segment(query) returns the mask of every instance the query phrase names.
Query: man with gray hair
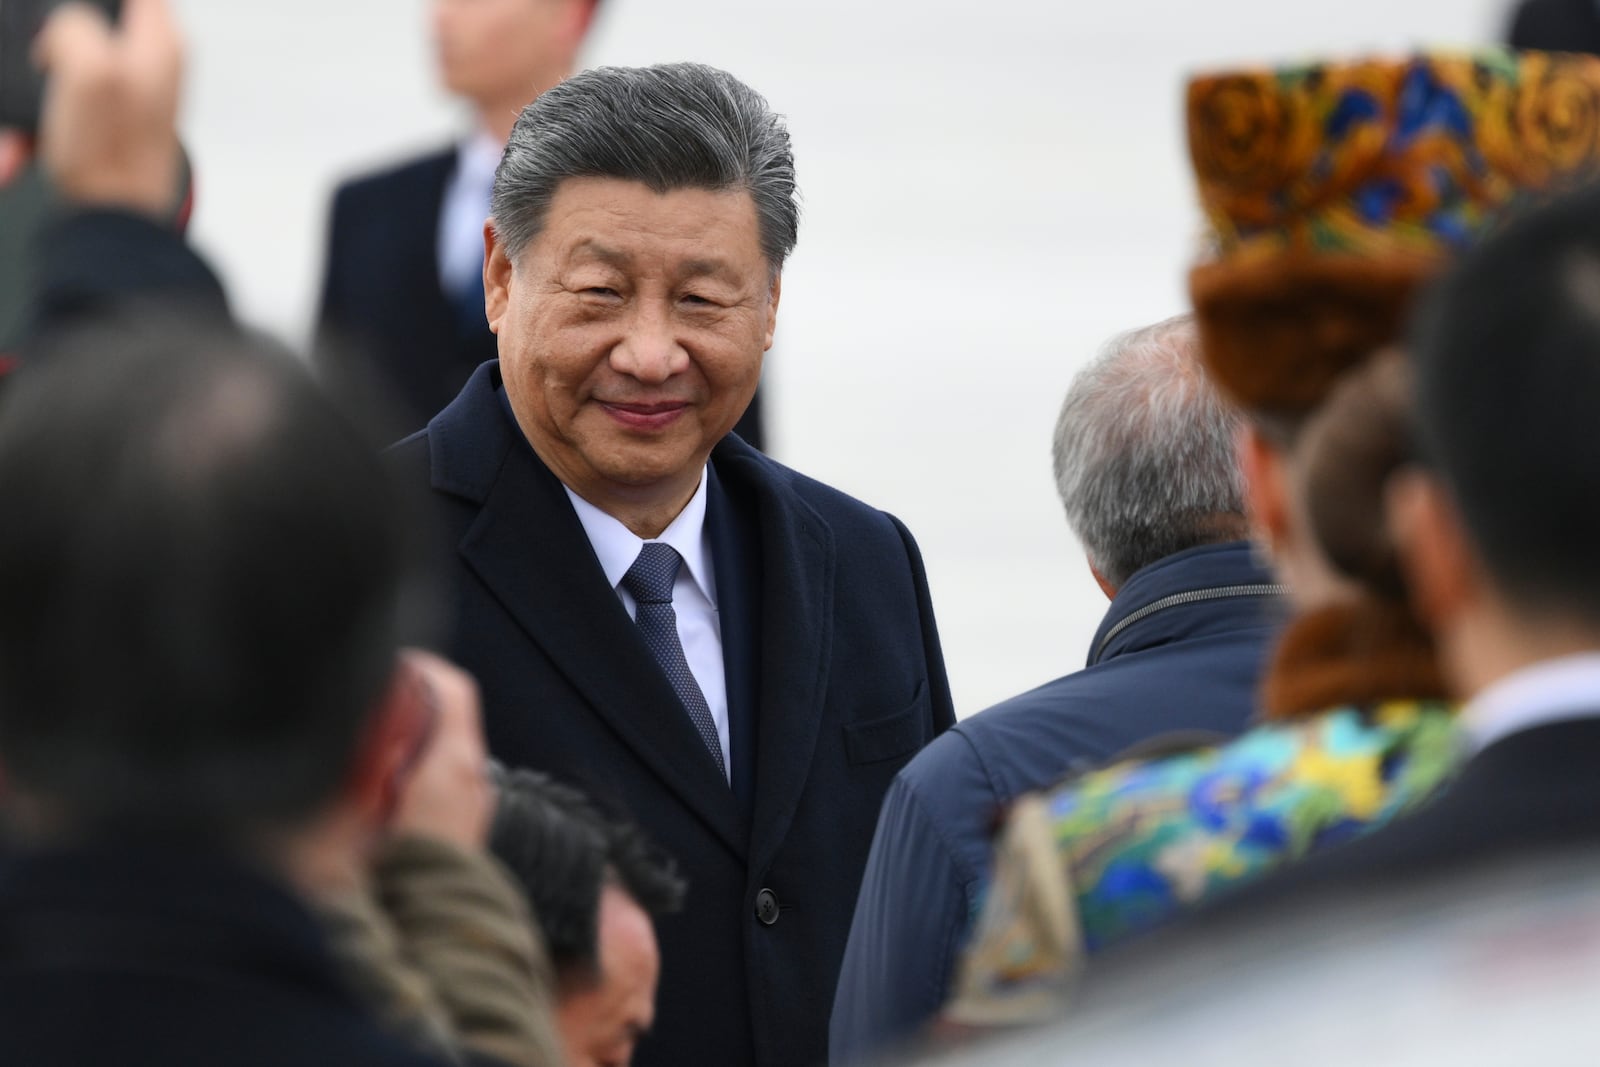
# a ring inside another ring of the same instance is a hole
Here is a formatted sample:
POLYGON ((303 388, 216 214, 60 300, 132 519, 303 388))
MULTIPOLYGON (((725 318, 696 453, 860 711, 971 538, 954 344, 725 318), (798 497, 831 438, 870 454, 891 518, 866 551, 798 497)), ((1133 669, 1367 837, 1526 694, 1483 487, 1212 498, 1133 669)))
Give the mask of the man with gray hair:
POLYGON ((480 680, 490 752, 509 766, 546 771, 630 812, 652 840, 678 859, 690 884, 685 909, 658 922, 662 972, 654 1029, 637 1046, 638 1064, 797 1065, 824 1061, 829 1006, 878 809, 894 773, 954 719, 922 562, 910 534, 897 520, 773 462, 728 433, 749 401, 775 330, 783 262, 795 243, 798 217, 793 159, 787 129, 759 95, 726 73, 697 64, 589 70, 547 91, 518 118, 496 178, 484 271, 486 312, 501 358, 483 366, 427 429, 396 446, 394 459, 431 493, 451 554, 456 617, 451 652, 480 680))
POLYGON ((1063 404, 1054 439, 1055 474, 1067 517, 1111 606, 1091 644, 1086 667, 968 718, 930 745, 897 776, 886 797, 858 901, 830 1024, 833 1063, 859 1062, 913 1037, 945 1001, 957 953, 987 881, 993 820, 1014 799, 1165 733, 1228 735, 1246 726, 1273 627, 1267 602, 1278 592, 1246 543, 1244 489, 1233 451, 1236 417, 1211 388, 1200 363, 1194 323, 1183 316, 1119 336, 1075 379, 1063 404))

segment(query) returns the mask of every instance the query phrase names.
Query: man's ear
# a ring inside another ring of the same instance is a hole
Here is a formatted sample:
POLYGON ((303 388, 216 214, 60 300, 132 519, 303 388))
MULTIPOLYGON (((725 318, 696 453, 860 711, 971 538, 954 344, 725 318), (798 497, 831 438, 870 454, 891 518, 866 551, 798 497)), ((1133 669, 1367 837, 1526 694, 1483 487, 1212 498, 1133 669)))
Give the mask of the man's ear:
POLYGON ((484 229, 485 255, 483 269, 483 283, 486 319, 491 332, 498 334, 501 321, 508 307, 513 268, 496 233, 493 220, 485 220, 484 229))
POLYGON ((1386 491, 1387 520, 1414 608, 1422 622, 1437 635, 1458 619, 1481 594, 1480 576, 1475 556, 1451 496, 1435 478, 1421 469, 1410 468, 1393 475, 1386 491))
POLYGON ((1267 548, 1278 551, 1287 538, 1290 525, 1290 501, 1285 469, 1286 457, 1253 426, 1246 423, 1235 438, 1239 465, 1245 481, 1248 511, 1254 537, 1267 548))
POLYGON ((778 309, 781 296, 781 273, 774 275, 769 292, 769 301, 763 351, 769 351, 774 343, 778 309))
POLYGON ((347 802, 375 826, 387 823, 398 802, 400 785, 425 747, 434 723, 435 712, 426 687, 406 663, 398 661, 388 683, 372 710, 353 757, 345 791, 347 802))
POLYGON ((1114 600, 1118 588, 1106 578, 1091 559, 1088 562, 1091 574, 1100 589, 1108 599, 1114 600))
POLYGON ((593 22, 599 0, 566 0, 561 19, 555 30, 558 39, 574 58, 593 22))

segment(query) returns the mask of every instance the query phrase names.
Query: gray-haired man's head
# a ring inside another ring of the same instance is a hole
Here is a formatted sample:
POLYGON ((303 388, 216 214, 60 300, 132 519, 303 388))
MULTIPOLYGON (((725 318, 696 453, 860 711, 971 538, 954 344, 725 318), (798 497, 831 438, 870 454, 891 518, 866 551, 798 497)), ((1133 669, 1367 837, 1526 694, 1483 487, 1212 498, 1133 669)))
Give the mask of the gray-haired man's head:
POLYGON ((500 374, 519 426, 540 459, 568 488, 644 537, 655 537, 692 497, 713 447, 725 437, 749 405, 776 328, 782 264, 795 243, 797 212, 792 154, 784 124, 755 92, 725 72, 691 63, 645 68, 604 68, 580 74, 542 95, 519 118, 496 178, 485 268, 486 314, 498 341, 500 374))
POLYGON ((1191 317, 1181 316, 1116 337, 1073 381, 1058 418, 1054 440, 1054 466, 1058 489, 1071 526, 1101 578, 1114 589, 1124 584, 1135 572, 1169 555, 1205 544, 1240 538, 1246 534, 1244 485, 1235 454, 1236 414, 1211 387, 1199 358, 1199 340, 1191 317))

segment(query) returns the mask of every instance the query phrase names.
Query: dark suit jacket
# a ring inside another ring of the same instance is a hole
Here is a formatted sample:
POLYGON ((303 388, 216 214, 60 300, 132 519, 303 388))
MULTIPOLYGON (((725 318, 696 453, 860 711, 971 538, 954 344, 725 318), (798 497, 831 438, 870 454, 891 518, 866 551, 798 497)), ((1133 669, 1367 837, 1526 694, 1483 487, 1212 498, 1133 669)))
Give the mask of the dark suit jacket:
POLYGON ((1515 10, 1508 32, 1508 42, 1513 48, 1582 52, 1600 54, 1600 10, 1594 0, 1524 0, 1515 10))
POLYGON ((211 857, 126 846, 16 855, 0 871, 0 1062, 21 1067, 212 1067, 283 1067, 290 1064, 337 1064, 341 1067, 426 1067, 434 1062, 409 1050, 381 1029, 347 990, 313 917, 276 884, 242 866, 211 857))
POLYGON ((900 522, 781 466, 730 435, 712 453, 707 525, 713 548, 730 711, 733 786, 723 779, 662 672, 609 585, 559 481, 545 468, 501 408, 497 364, 481 367, 455 402, 392 453, 407 480, 430 486, 451 555, 456 633, 448 651, 481 682, 490 750, 505 763, 551 771, 622 805, 677 859, 691 882, 686 910, 657 923, 664 965, 655 1031, 639 1049, 639 1064, 805 1065, 823 1062, 833 988, 878 808, 888 783, 914 752, 954 720, 921 557, 900 522), (779 912, 757 917, 763 890, 775 894, 779 912))
POLYGON ((496 340, 481 317, 467 321, 440 288, 437 231, 446 185, 456 166, 457 153, 453 147, 340 186, 333 200, 325 276, 319 314, 319 359, 340 373, 369 377, 387 387, 403 432, 414 432, 450 401, 479 364, 496 356, 496 340))
MULTIPOLYGON (((478 365, 497 356, 496 340, 480 313, 470 318, 440 288, 437 231, 447 184, 457 164, 457 150, 453 147, 341 185, 334 196, 318 327, 318 361, 339 378, 378 382, 395 411, 397 435, 416 431, 453 399, 478 365)), ((759 449, 764 442, 759 398, 755 399, 735 430, 759 449)))

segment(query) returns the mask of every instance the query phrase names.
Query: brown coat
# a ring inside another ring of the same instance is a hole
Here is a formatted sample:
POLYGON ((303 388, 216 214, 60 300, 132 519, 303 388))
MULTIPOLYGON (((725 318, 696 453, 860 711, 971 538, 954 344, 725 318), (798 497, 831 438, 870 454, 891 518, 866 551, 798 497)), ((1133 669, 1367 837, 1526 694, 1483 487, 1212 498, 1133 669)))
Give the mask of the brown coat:
POLYGON ((322 909, 338 951, 348 964, 348 976, 385 1020, 427 1049, 460 1061, 463 1053, 481 1054, 514 1067, 558 1067, 564 1060, 554 1020, 554 983, 548 956, 523 896, 497 861, 485 853, 464 851, 445 843, 419 837, 400 837, 384 844, 373 866, 371 892, 323 902, 322 909))

